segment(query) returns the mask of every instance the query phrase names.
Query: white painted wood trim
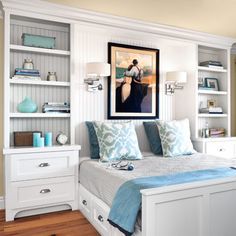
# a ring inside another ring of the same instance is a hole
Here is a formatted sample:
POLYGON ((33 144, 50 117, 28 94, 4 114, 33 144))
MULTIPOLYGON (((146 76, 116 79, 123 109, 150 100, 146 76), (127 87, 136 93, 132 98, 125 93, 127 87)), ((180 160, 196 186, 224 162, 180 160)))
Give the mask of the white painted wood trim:
POLYGON ((2 196, 0 196, 0 209, 5 209, 5 204, 4 197, 2 196))
POLYGON ((207 71, 213 72, 217 72, 226 73, 227 71, 227 69, 223 69, 211 68, 202 66, 198 66, 198 70, 207 71))
POLYGON ((53 54, 57 55, 68 56, 70 55, 70 51, 59 50, 53 49, 39 48, 35 47, 31 47, 19 45, 10 45, 10 49, 12 50, 21 51, 32 52, 48 54, 53 54))
POLYGON ((57 4, 55 4, 38 0, 30 1, 32 0, 2 0, 3 9, 10 9, 21 14, 25 15, 25 12, 30 13, 48 15, 65 18, 71 21, 81 21, 110 26, 118 28, 130 29, 131 30, 144 32, 171 37, 184 39, 201 42, 205 42, 228 46, 232 47, 232 45, 236 40, 235 38, 226 37, 185 29, 164 25, 146 22, 125 17, 120 17, 108 14, 74 8, 57 4))
POLYGON ((50 86, 55 86, 68 87, 70 86, 70 82, 51 81, 39 80, 22 79, 10 79, 10 83, 14 84, 18 84, 33 85, 50 86))
POLYGON ((10 113, 10 118, 53 118, 57 117, 58 118, 69 118, 71 115, 67 113, 10 113))
POLYGON ((48 147, 21 147, 19 148, 15 147, 9 148, 5 148, 3 149, 3 153, 4 155, 8 154, 14 154, 31 153, 50 152, 67 151, 72 151, 76 150, 77 151, 81 149, 81 146, 79 145, 64 145, 60 146, 58 145, 54 145, 56 146, 48 147))

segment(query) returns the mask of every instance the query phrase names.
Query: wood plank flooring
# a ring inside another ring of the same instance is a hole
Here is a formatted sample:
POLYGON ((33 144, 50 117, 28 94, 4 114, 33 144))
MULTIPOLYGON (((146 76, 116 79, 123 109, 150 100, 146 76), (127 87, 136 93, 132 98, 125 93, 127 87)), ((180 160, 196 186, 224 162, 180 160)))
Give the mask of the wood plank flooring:
POLYGON ((95 229, 79 211, 64 211, 33 216, 20 218, 14 221, 10 222, 5 222, 5 214, 4 210, 0 210, 0 236, 61 236, 100 236, 95 229))

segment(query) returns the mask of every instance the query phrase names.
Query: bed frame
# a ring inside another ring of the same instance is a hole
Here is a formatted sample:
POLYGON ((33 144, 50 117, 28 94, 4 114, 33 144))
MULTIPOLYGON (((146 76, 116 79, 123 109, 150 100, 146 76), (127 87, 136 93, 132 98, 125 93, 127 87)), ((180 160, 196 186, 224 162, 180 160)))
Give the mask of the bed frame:
MULTIPOLYGON (((236 177, 231 178, 225 178, 214 180, 197 182, 157 188, 141 190, 142 198, 142 232, 142 236, 236 236, 236 177)), ((107 220, 110 208, 101 200, 88 191, 80 184, 79 190, 80 206, 80 210, 99 232, 102 236, 123 236, 123 234, 108 223, 107 220)))

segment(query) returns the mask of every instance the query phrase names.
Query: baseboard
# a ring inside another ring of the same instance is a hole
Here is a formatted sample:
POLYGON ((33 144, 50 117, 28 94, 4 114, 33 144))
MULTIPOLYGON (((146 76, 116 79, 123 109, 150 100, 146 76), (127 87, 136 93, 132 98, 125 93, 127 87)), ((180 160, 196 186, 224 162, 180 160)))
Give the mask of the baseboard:
POLYGON ((0 196, 0 209, 5 209, 4 198, 3 196, 0 196))

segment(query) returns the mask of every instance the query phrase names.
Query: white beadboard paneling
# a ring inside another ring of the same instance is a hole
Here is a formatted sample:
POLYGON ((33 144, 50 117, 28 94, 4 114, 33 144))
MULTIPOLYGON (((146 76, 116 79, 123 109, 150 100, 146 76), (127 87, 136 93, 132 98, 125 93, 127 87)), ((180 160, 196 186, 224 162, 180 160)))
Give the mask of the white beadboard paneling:
MULTIPOLYGON (((172 50, 181 46, 182 50, 181 53, 184 53, 184 47, 186 43, 189 47, 190 43, 180 42, 149 35, 122 29, 113 29, 108 27, 105 30, 103 26, 101 29, 79 24, 75 26, 75 39, 76 48, 79 53, 75 55, 75 62, 76 68, 75 73, 77 80, 74 87, 74 91, 77 110, 75 109, 73 114, 76 118, 76 142, 82 146, 81 155, 84 156, 89 156, 89 147, 87 130, 84 122, 94 120, 107 120, 107 83, 106 79, 103 80, 104 90, 94 93, 87 92, 86 85, 82 82, 86 76, 85 73, 85 66, 86 62, 97 61, 107 61, 107 56, 108 52, 107 46, 108 42, 112 42, 143 47, 156 48, 160 50, 160 82, 159 89, 160 93, 159 102, 159 119, 170 120, 176 117, 173 111, 173 97, 165 95, 164 87, 166 70, 167 71, 178 68, 186 70, 186 61, 179 60, 175 54, 177 50, 172 50)), ((139 142, 140 148, 143 152, 149 150, 149 146, 144 129, 142 124, 143 120, 132 120, 136 127, 138 138, 142 142, 139 142)))
MULTIPOLYGON (((11 130, 10 131, 10 141, 11 147, 13 144, 13 132, 16 131, 42 131, 43 133, 48 132, 52 132, 53 134, 53 144, 56 144, 56 136, 61 132, 65 133, 69 138, 70 134, 69 131, 70 119, 68 118, 19 118, 11 118, 10 123, 11 130)), ((70 143, 70 140, 67 142, 70 143)))

